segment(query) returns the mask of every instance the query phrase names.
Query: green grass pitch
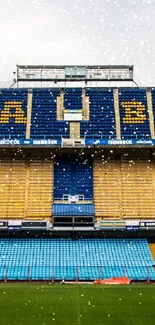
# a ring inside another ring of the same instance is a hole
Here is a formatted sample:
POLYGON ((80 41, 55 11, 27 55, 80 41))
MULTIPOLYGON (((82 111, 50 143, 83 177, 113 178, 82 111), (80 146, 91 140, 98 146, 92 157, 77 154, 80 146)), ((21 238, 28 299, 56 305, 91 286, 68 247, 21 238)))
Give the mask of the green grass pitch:
POLYGON ((128 286, 108 286, 88 284, 67 284, 63 285, 59 284, 44 284, 22 283, 8 283, 4 284, 0 284, 0 325, 48 325, 54 324, 57 325, 117 325, 155 325, 155 285, 136 285, 132 284, 128 286))

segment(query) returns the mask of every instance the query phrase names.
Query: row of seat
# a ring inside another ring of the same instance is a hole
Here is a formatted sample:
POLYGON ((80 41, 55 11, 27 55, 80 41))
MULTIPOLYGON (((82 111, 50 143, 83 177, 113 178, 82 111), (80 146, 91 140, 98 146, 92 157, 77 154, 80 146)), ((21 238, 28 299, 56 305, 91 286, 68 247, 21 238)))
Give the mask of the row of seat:
POLYGON ((107 218, 121 218, 119 219, 128 218, 142 219, 146 218, 150 219, 154 218, 155 202, 154 185, 155 165, 154 161, 136 159, 128 160, 130 159, 114 160, 107 160, 103 157, 94 157, 94 165, 93 172, 94 182, 93 180, 94 188, 94 193, 95 213, 96 217, 107 218))
POLYGON ((84 137, 100 137, 102 136, 108 138, 116 138, 116 133, 115 118, 114 107, 113 90, 111 89, 88 89, 87 91, 86 89, 86 94, 89 98, 90 112, 90 120, 88 121, 81 121, 80 128, 81 136, 84 137))
POLYGON ((67 155, 65 156, 56 156, 54 163, 54 199, 62 199, 64 194, 73 195, 83 195, 86 200, 93 199, 93 173, 92 168, 93 170, 92 160, 90 156, 81 156, 67 155))
MULTIPOLYGON (((45 136, 49 138, 56 136, 69 137, 69 123, 66 121, 57 121, 57 100, 60 96, 60 88, 48 89, 50 88, 40 89, 33 89, 31 125, 31 138, 43 137, 45 136)), ((86 95, 89 101, 90 118, 89 121, 80 121, 80 131, 81 137, 93 137, 116 138, 116 130, 113 88, 88 88, 86 91, 86 95)), ((146 89, 132 88, 133 89, 123 88, 119 88, 119 104, 121 128, 121 136, 123 139, 128 138, 139 138, 146 139, 151 137, 150 130, 150 126, 146 94, 146 89)), ((24 138, 26 131, 27 106, 28 102, 28 89, 1 89, 0 93, 0 136, 2 137, 7 135, 13 138, 24 138), (17 118, 19 114, 19 119, 17 118)), ((82 88, 68 88, 64 90, 64 101, 63 108, 70 110, 77 110, 82 109, 82 88)), ((152 102, 154 117, 155 115, 155 90, 152 88, 152 102)))
POLYGON ((1 89, 0 92, 0 137, 4 137, 8 138, 10 137, 13 139, 25 138, 26 132, 27 110, 27 104, 28 90, 26 89, 1 89))
POLYGON ((34 89, 33 92, 32 108, 31 127, 31 138, 37 138, 38 135, 43 137, 47 135, 49 139, 52 136, 65 136, 69 137, 69 126, 68 122, 64 121, 57 121, 57 117, 56 113, 57 111, 56 107, 57 97, 60 96, 60 89, 34 89))
POLYGON ((0 164, 0 218, 30 218, 36 218, 40 219, 45 218, 51 218, 53 197, 55 205, 53 207, 54 215, 93 215, 94 211, 93 198, 95 205, 95 214, 96 218, 117 218, 154 219, 155 203, 154 181, 155 179, 155 165, 154 160, 131 158, 133 160, 121 157, 121 160, 108 159, 100 156, 95 157, 93 162, 91 157, 87 156, 73 156, 71 157, 67 156, 59 156, 55 157, 55 161, 33 160, 29 163, 24 160, 8 160, 1 159, 0 164), (88 200, 82 204, 72 205, 65 204, 60 205, 63 201, 63 194, 69 195, 81 195, 81 199, 88 200))
POLYGON ((149 278, 155 281, 154 261, 148 243, 146 239, 122 239, 81 239, 77 240, 65 239, 45 239, 41 238, 29 239, 28 238, 22 239, 4 239, 0 238, 0 277, 1 281, 5 277, 11 280, 25 280, 29 278, 36 280, 54 279, 59 280, 63 278, 67 280, 74 280, 78 277, 79 280, 92 280, 117 276, 121 276, 125 274, 131 279, 136 280, 145 280, 149 278))
POLYGON ((1 160, 0 163, 0 218, 5 219, 9 218, 10 219, 38 219, 51 218, 51 210, 53 195, 53 161, 42 161, 34 160, 29 163, 23 160, 1 160))
POLYGON ((93 216, 95 215, 94 204, 53 204, 52 207, 52 215, 55 216, 93 216))

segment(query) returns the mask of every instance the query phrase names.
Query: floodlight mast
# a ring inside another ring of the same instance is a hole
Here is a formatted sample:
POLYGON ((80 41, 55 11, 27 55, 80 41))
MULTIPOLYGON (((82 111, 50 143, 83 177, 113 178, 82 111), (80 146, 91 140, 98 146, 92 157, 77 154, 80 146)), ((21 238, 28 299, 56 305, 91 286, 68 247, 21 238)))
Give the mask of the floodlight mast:
POLYGON ((17 65, 17 88, 21 82, 27 83, 34 82, 48 83, 49 82, 59 83, 64 82, 83 82, 87 85, 88 83, 97 82, 134 82, 133 75, 133 65, 70 65, 66 66, 62 65, 17 65))

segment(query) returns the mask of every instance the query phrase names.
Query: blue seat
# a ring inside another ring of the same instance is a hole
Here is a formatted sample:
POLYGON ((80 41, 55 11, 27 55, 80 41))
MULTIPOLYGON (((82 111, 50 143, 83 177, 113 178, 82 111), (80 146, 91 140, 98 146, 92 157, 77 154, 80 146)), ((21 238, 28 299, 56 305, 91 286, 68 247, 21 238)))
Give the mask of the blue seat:
POLYGON ((85 156, 80 157, 76 156, 68 156, 62 155, 64 156, 58 156, 55 158, 54 165, 54 199, 62 199, 63 195, 63 194, 74 195, 84 195, 84 198, 88 200, 93 198, 93 176, 92 172, 93 164, 91 157, 85 156))
POLYGON ((86 95, 89 96, 90 116, 90 120, 88 121, 81 121, 81 126, 80 124, 81 131, 81 135, 82 137, 93 138, 112 138, 110 139, 116 138, 116 130, 115 117, 114 108, 113 89, 105 88, 90 88, 86 89, 86 95))
POLYGON ((45 88, 47 89, 41 88, 43 89, 33 89, 32 111, 31 124, 31 138, 34 139, 44 138, 53 139, 57 139, 58 135, 61 139, 61 136, 65 137, 69 137, 69 123, 66 121, 57 121, 57 114, 56 116, 57 109, 56 107, 57 97, 60 96, 60 89, 53 89, 45 88))
POLYGON ((26 89, 0 89, 0 138, 11 139, 25 139, 26 133, 27 108, 27 100, 28 90, 26 89), (10 116, 15 113, 16 113, 16 118, 10 116))
POLYGON ((147 103, 146 93, 146 89, 132 88, 120 88, 119 91, 119 104, 120 112, 121 134, 121 138, 124 139, 134 139, 132 138, 139 139, 147 139, 151 138, 150 129, 148 110, 147 103), (137 115, 137 113, 136 113, 138 109, 140 109, 137 115), (132 113, 133 112, 134 113, 130 114, 130 109, 132 113))
POLYGON ((1 239, 0 240, 0 279, 4 280, 4 267, 6 267, 6 277, 10 280, 28 280, 29 276, 33 280, 51 280, 54 275, 54 279, 59 280, 63 278, 67 280, 75 280, 77 276, 79 280, 92 280, 101 278, 118 277, 126 273, 129 278, 133 280, 147 280, 149 275, 151 280, 155 280, 154 262, 148 243, 146 239, 88 239, 90 238, 76 240, 66 239, 37 238, 33 239, 24 238, 26 239, 1 239))

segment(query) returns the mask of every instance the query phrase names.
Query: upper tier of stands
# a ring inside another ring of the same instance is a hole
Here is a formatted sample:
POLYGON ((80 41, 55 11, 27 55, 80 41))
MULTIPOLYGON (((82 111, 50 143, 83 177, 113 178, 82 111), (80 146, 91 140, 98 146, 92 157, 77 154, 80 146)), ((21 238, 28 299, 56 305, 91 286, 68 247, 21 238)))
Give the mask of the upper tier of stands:
POLYGON ((144 139, 149 138, 151 137, 150 132, 150 128, 148 112, 147 104, 146 91, 145 89, 141 89, 137 88, 132 89, 128 88, 130 89, 120 89, 119 94, 120 112, 121 130, 121 134, 122 138, 139 138, 144 139))
MULTIPOLYGON (((80 88, 66 88, 68 89, 64 89, 64 108, 68 110, 78 110, 82 109, 82 89, 80 88)), ((60 92, 59 93, 60 95, 60 92)))
POLYGON ((81 137, 93 137, 116 138, 116 134, 115 117, 114 108, 113 89, 99 89, 95 88, 97 89, 90 89, 86 90, 86 94, 89 98, 90 112, 90 120, 88 121, 82 121, 81 124, 81 137))
POLYGON ((150 279, 155 280, 154 261, 148 243, 146 239, 81 239, 77 240, 65 239, 26 239, 0 239, 0 249, 1 253, 0 258, 0 280, 4 279, 4 266, 6 269, 7 279, 14 280, 27 280, 29 276, 34 280, 39 280, 52 279, 52 273, 55 280, 60 280, 64 278, 66 280, 75 280, 77 276, 77 269, 78 271, 78 280, 92 280, 101 278, 116 277, 123 276, 124 271, 130 279, 137 280, 148 280, 148 269, 149 273, 150 279))
POLYGON ((28 90, 26 89, 0 89, 0 137, 3 138, 7 138, 11 137, 12 139, 25 138, 26 133, 27 113, 27 100, 28 90))
MULTIPOLYGON (((80 121, 80 137, 99 138, 116 138, 116 120, 118 119, 120 110, 120 133, 122 138, 136 138, 147 139, 151 137, 148 109, 147 90, 138 88, 119 88, 118 95, 119 111, 117 111, 116 99, 114 95, 115 89, 111 88, 85 88, 85 95, 82 88, 68 88, 64 89, 53 88, 32 89, 32 108, 28 100, 30 92, 28 89, 0 89, 0 138, 25 138, 27 126, 30 126, 30 136, 28 131, 27 137, 32 139, 47 138, 52 138, 56 139, 62 137, 69 138, 70 132, 70 121, 57 120, 57 109, 58 101, 62 94, 63 102, 62 109, 71 110, 82 110, 84 103, 84 95, 89 104, 89 115, 90 119, 80 121)), ((152 96, 153 114, 155 117, 155 91, 153 88, 151 91, 152 96)))
POLYGON ((33 92, 32 108, 31 129, 31 138, 43 138, 45 137, 49 139, 54 137, 55 138, 63 136, 64 137, 69 137, 69 126, 68 122, 64 121, 57 121, 56 112, 56 106, 57 98, 60 94, 60 89, 34 89, 33 92))

